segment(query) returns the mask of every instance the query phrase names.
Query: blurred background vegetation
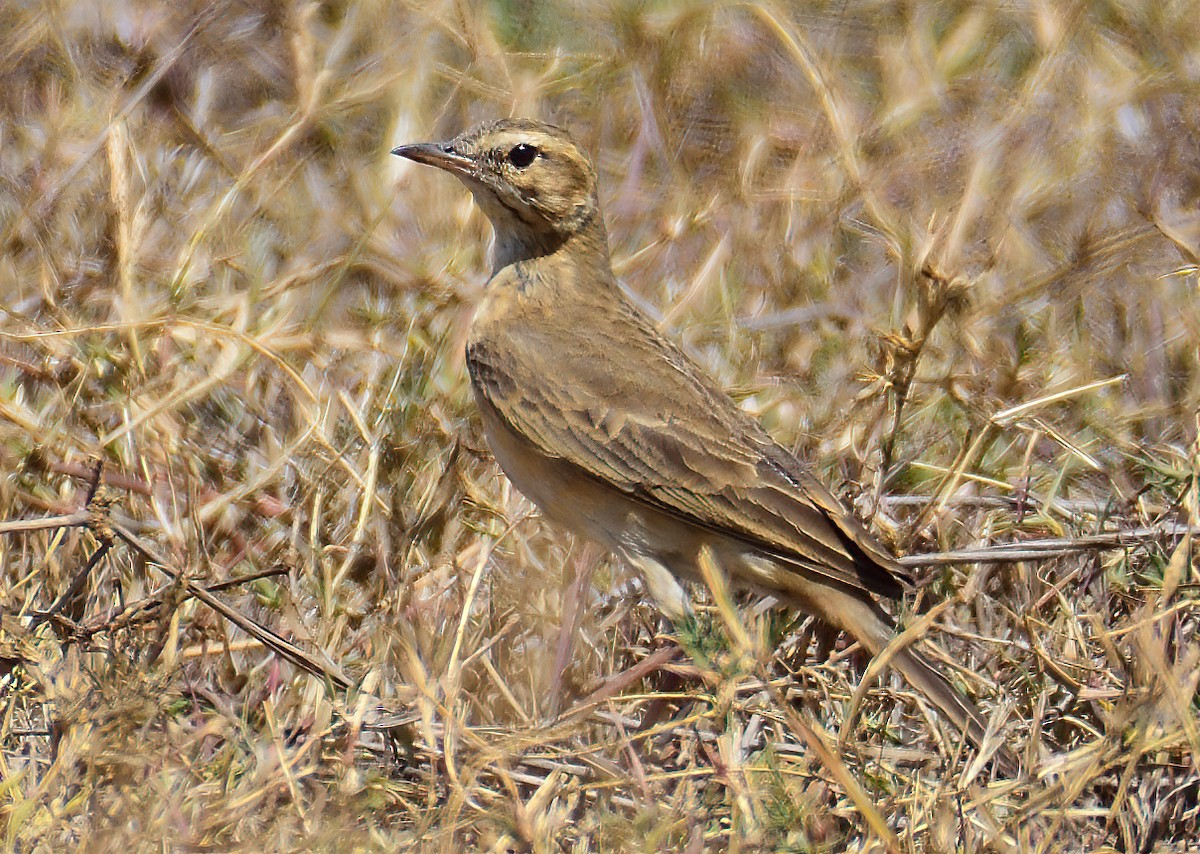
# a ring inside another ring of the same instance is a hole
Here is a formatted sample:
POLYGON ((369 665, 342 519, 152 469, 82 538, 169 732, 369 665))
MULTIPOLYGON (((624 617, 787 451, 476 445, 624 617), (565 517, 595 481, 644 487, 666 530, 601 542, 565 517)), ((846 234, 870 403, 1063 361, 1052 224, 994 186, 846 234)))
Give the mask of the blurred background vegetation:
POLYGON ((472 3, 6 0, 0 11, 0 493, 0 832, 8 849, 311 850, 1180 850, 1197 838, 1200 655, 1195 557, 1173 539, 1018 564, 930 565, 905 619, 936 609, 925 631, 1022 761, 1020 775, 997 778, 890 678, 850 710, 864 662, 851 648, 813 649, 798 617, 740 598, 744 637, 714 617, 683 656, 624 569, 543 524, 497 472, 475 426, 461 352, 466 322, 488 275, 489 226, 456 181, 388 156, 395 144, 445 138, 480 120, 524 114, 567 126, 596 161, 616 268, 630 294, 904 554, 1194 522, 1200 370, 1200 7, 1196 2, 472 3), (271 652, 252 626, 266 626, 308 653, 302 662, 271 652), (198 585, 228 604, 241 626, 194 597, 198 585), (68 528, 30 523, 87 508, 68 528))

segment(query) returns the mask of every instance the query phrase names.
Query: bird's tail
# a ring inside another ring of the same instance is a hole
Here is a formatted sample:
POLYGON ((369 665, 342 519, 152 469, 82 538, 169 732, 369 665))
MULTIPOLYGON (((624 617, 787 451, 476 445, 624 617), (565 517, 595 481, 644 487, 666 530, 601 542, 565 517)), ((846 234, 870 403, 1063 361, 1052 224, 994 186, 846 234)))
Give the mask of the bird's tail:
POLYGON ((921 654, 910 647, 905 647, 896 651, 889 662, 912 687, 919 691, 947 717, 977 748, 981 747, 986 730, 986 719, 976 705, 959 691, 921 654))
MULTIPOLYGON (((938 708, 978 749, 982 750, 987 727, 987 720, 975 704, 954 687, 931 662, 911 647, 904 647, 895 652, 890 663, 908 682, 938 708)), ((992 761, 1001 774, 1012 775, 1018 771, 1018 762, 1015 755, 1007 745, 1001 744, 992 751, 992 761)))
MULTIPOLYGON (((921 693, 932 703, 978 748, 982 748, 987 722, 985 717, 975 704, 951 684, 935 665, 909 645, 893 651, 890 663, 912 687, 921 693)), ((822 618, 849 632, 863 644, 873 656, 880 655, 895 637, 895 626, 890 617, 873 601, 847 592, 829 590, 819 603, 822 618)), ((1012 758, 1002 746, 997 755, 1005 767, 1013 765, 1012 758)))

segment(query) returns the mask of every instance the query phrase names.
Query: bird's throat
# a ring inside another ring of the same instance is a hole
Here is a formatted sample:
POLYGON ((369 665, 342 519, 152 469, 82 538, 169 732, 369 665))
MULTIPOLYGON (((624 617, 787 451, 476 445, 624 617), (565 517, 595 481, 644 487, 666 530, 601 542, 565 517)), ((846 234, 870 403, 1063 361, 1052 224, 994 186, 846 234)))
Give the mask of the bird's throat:
POLYGON ((606 233, 598 213, 569 230, 559 230, 502 227, 493 222, 495 240, 492 253, 493 277, 506 267, 522 262, 536 262, 551 267, 560 265, 564 267, 583 266, 612 275, 606 233))

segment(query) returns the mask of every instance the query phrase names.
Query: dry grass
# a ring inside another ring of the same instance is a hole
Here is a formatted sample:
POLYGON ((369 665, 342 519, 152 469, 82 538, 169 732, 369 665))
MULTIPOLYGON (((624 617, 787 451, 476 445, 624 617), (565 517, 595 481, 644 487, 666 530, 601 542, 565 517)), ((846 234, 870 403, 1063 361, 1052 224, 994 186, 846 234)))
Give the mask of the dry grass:
POLYGON ((864 662, 851 650, 815 651, 797 618, 743 598, 676 634, 638 597, 625 571, 545 525, 497 473, 475 428, 460 352, 465 322, 486 277, 488 226, 455 181, 390 159, 393 144, 446 136, 477 120, 516 112, 566 124, 596 157, 616 262, 626 284, 777 436, 812 461, 902 554, 1196 521, 1196 416, 1200 400, 1200 46, 1197 3, 840 3, 788 9, 783 3, 422 4, 8 0, 0 15, 0 465, 0 754, 0 835, 9 850, 421 850, 1172 851, 1196 844, 1200 798, 1197 567, 1190 540, 1163 539, 1028 562, 931 565, 903 621, 932 640, 1023 762, 1019 776, 998 777, 889 677, 850 709, 864 662), (29 525, 29 520, 70 513, 71 528, 29 525))

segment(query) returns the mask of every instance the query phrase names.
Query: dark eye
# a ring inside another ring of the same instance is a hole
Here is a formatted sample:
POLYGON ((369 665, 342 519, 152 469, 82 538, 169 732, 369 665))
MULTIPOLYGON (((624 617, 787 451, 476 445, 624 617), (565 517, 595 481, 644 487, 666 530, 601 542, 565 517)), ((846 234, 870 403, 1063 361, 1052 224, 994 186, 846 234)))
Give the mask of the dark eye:
POLYGON ((539 151, 537 147, 524 143, 520 143, 511 149, 508 154, 508 159, 510 163, 519 169, 523 169, 529 166, 538 155, 539 151))

